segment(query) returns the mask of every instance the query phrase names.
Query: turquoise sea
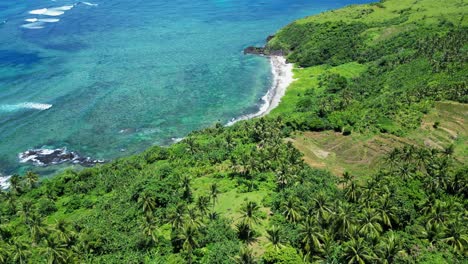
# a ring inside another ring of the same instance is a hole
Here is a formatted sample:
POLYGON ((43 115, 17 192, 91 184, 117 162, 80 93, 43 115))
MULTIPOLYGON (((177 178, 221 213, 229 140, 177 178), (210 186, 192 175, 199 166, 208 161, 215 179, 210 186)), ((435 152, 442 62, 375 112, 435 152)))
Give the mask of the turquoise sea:
MULTIPOLYGON (((111 159, 137 152, 155 144, 170 144, 174 138, 182 137, 193 130, 209 126, 218 121, 224 123, 235 117, 256 111, 262 103, 260 99, 270 87, 271 75, 269 62, 264 58, 242 55, 242 49, 250 45, 262 45, 266 37, 297 18, 350 4, 371 2, 367 0, 202 0, 195 1, 181 0, 168 1, 158 0, 90 0, 86 2, 67 0, 40 0, 24 1, 2 0, 0 4, 0 173, 5 175, 26 170, 32 165, 18 163, 18 153, 33 148, 56 148, 63 147, 94 158, 111 159)), ((38 169, 44 174, 55 171, 55 166, 38 169)))

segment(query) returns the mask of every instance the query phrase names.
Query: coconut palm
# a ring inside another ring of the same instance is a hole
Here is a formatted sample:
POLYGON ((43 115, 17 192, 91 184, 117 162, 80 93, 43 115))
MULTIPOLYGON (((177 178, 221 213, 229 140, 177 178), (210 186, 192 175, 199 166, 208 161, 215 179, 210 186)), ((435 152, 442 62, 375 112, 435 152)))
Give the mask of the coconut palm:
POLYGON ((253 264, 257 263, 253 254, 253 250, 247 247, 242 247, 240 250, 239 254, 234 258, 235 263, 240 264, 253 264))
POLYGON ((21 192, 21 177, 17 174, 15 174, 10 177, 10 190, 15 194, 17 194, 21 192))
POLYGON ((351 181, 348 186, 347 185, 344 189, 344 194, 348 201, 355 203, 358 202, 358 201, 360 197, 359 187, 355 181, 351 181))
POLYGON ((466 254, 466 250, 468 247, 468 239, 467 230, 465 226, 461 225, 461 221, 456 221, 458 222, 451 223, 449 224, 445 233, 445 237, 443 241, 452 246, 455 251, 460 253, 462 254, 466 254))
POLYGON ((58 242, 53 239, 46 238, 44 241, 45 241, 45 248, 41 248, 42 255, 46 258, 48 264, 71 263, 70 254, 70 253, 67 249, 65 244, 62 244, 58 242))
POLYGON ((269 240, 269 244, 276 250, 278 250, 284 247, 283 241, 281 235, 281 231, 278 227, 274 226, 272 226, 272 228, 267 230, 267 239, 269 240))
POLYGON ((378 238, 383 230, 382 227, 380 223, 381 219, 379 215, 374 209, 368 208, 363 211, 363 214, 360 220, 361 226, 359 230, 359 233, 364 236, 371 238, 378 238))
POLYGON ((182 198, 187 201, 190 202, 192 201, 192 194, 191 185, 191 181, 190 177, 186 176, 185 175, 182 179, 181 188, 182 186, 183 191, 182 198))
POLYGON ((191 225, 197 228, 198 228, 204 225, 203 224, 202 220, 199 216, 197 208, 191 207, 187 209, 186 220, 187 224, 191 225))
POLYGON ((289 197, 282 205, 282 213, 285 218, 289 221, 293 223, 297 223, 301 218, 300 211, 299 200, 295 197, 289 197))
POLYGON ((145 192, 139 196, 137 201, 138 203, 140 208, 142 208, 144 214, 147 216, 153 215, 153 213, 156 208, 156 202, 153 196, 145 192))
POLYGON ((437 242, 443 239, 444 235, 444 226, 436 222, 434 222, 428 221, 425 226, 423 230, 421 232, 421 236, 424 238, 432 245, 437 242))
POLYGON ((32 214, 30 220, 29 229, 30 227, 30 234, 33 241, 33 246, 37 245, 42 237, 46 234, 46 230, 44 225, 43 220, 38 214, 32 214))
POLYGON ((181 230, 180 234, 179 232, 178 238, 183 242, 182 246, 183 248, 186 252, 188 256, 188 263, 192 263, 192 255, 193 251, 197 246, 198 248, 198 242, 197 240, 198 232, 197 228, 189 224, 186 224, 181 230))
POLYGON ((403 252, 403 247, 401 242, 395 235, 393 231, 389 231, 385 237, 383 237, 378 246, 377 253, 378 256, 380 260, 383 264, 386 264, 393 263, 396 255, 403 252))
POLYGON ((372 263, 375 258, 374 254, 371 250, 365 243, 363 238, 356 238, 358 239, 353 239, 348 242, 344 244, 343 256, 343 260, 349 264, 359 264, 372 263))
POLYGON ((151 239, 155 244, 158 240, 158 233, 156 224, 153 218, 145 218, 145 220, 140 226, 143 232, 143 234, 151 238, 151 239))
POLYGON ((304 251, 307 253, 311 254, 319 251, 322 245, 320 241, 322 237, 322 230, 319 225, 315 218, 308 216, 300 226, 300 236, 304 251))
POLYGON ((28 171, 25 176, 26 179, 26 183, 29 189, 32 189, 38 181, 39 177, 39 175, 31 171, 28 171))
POLYGON ((185 204, 181 203, 180 202, 169 214, 168 219, 171 224, 173 230, 180 229, 184 225, 185 221, 185 216, 187 209, 185 204))
POLYGON ((392 223, 397 223, 398 221, 396 214, 397 209, 396 206, 392 205, 389 194, 385 194, 382 198, 382 202, 377 209, 378 212, 381 220, 384 225, 390 228, 392 228, 392 223))
POLYGON ((337 206, 337 212, 335 216, 333 217, 334 221, 335 230, 337 230, 337 235, 342 239, 343 239, 348 235, 350 230, 355 223, 355 221, 354 217, 355 213, 350 205, 346 203, 343 203, 339 202, 337 206))
POLYGON ((14 237, 10 248, 12 250, 11 253, 11 259, 15 262, 13 263, 18 263, 22 264, 27 262, 28 257, 31 253, 27 243, 23 240, 22 239, 21 241, 19 237, 14 237))
POLYGON ((198 209, 203 216, 206 216, 208 212, 209 208, 210 201, 210 197, 206 196, 198 196, 196 204, 198 209))
POLYGON ((332 211, 329 205, 329 201, 326 194, 322 192, 320 192, 313 200, 313 207, 317 213, 317 217, 318 217, 322 220, 323 220, 327 221, 332 211))
MULTIPOLYGON (((9 245, 5 243, 3 242, 4 241, 0 242, 0 263, 8 263, 8 260, 10 256, 10 253, 12 250, 9 245)), ((0 238, 1 240, 1 236, 0 238)))
POLYGON ((210 196, 212 200, 213 207, 213 209, 217 201, 219 193, 219 191, 218 187, 216 183, 212 183, 214 184, 210 185, 210 196))
POLYGON ((238 238, 244 242, 249 244, 255 241, 256 239, 256 234, 255 232, 249 224, 244 222, 239 222, 241 223, 236 224, 236 229, 238 236, 238 238))
POLYGON ((74 239, 75 238, 75 234, 68 229, 68 224, 65 220, 61 219, 57 221, 54 227, 54 232, 55 230, 56 237, 59 242, 64 244, 66 245, 70 245, 74 239))
POLYGON ((247 224, 251 226, 254 224, 258 223, 259 221, 258 213, 260 208, 256 202, 252 201, 247 201, 249 202, 244 203, 240 210, 242 222, 247 224))

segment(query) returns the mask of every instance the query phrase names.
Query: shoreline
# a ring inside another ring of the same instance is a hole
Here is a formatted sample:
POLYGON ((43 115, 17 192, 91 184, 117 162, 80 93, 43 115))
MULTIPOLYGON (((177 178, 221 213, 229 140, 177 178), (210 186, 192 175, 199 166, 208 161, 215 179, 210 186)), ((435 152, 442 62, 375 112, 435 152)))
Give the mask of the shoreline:
POLYGON ((270 88, 267 92, 261 99, 263 102, 258 111, 254 113, 248 114, 243 115, 239 117, 233 119, 226 124, 226 126, 230 126, 240 121, 248 120, 253 118, 265 116, 278 106, 287 89, 295 80, 293 77, 293 71, 294 65, 291 63, 287 63, 285 56, 272 55, 268 57, 270 61, 272 76, 273 74, 273 80, 272 84, 270 88))

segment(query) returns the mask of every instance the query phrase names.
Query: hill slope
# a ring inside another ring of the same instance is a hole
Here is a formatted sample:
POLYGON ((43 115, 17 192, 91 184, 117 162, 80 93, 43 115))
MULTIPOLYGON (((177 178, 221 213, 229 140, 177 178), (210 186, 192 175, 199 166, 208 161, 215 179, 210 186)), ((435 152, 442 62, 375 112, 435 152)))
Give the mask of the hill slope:
POLYGON ((11 190, 0 195, 0 263, 357 263, 466 263, 468 245, 467 226, 468 168, 466 164, 466 48, 467 28, 462 16, 467 4, 458 0, 438 2, 431 0, 408 1, 388 0, 377 4, 350 7, 299 20, 283 29, 268 44, 268 49, 284 51, 299 68, 295 70, 298 79, 289 89, 280 106, 267 117, 238 123, 231 127, 216 126, 191 133, 181 142, 167 148, 153 147, 143 153, 82 171, 68 171, 39 182, 35 173, 11 177, 11 190), (317 167, 326 168, 337 174, 347 171, 340 180, 327 171, 309 167, 305 162, 317 167), (305 153, 305 158, 294 146, 305 153))

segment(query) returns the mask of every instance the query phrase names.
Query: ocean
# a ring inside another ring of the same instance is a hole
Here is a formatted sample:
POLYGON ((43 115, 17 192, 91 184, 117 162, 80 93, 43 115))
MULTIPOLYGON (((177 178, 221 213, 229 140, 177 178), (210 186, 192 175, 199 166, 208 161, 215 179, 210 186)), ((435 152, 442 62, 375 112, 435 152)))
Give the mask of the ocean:
MULTIPOLYGON (((149 1, 133 0, 92 0, 85 2, 66 0, 46 0, 22 1, 2 0, 0 4, 0 174, 21 173, 33 167, 32 163, 20 163, 18 154, 29 149, 46 149, 65 148, 87 158, 109 160, 141 151, 152 145, 166 145, 194 130, 220 122, 224 124, 236 117, 258 111, 262 103, 261 99, 272 83, 270 64, 265 58, 242 54, 242 50, 249 45, 263 45, 267 36, 298 18, 351 4, 366 3, 370 0, 270 0, 201 0, 197 1, 179 0, 170 1, 156 0, 149 1)), ((50 174, 65 166, 34 167, 40 174, 50 174)))

